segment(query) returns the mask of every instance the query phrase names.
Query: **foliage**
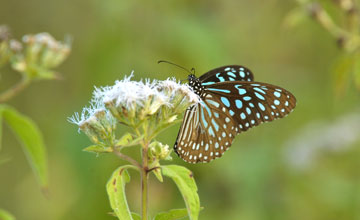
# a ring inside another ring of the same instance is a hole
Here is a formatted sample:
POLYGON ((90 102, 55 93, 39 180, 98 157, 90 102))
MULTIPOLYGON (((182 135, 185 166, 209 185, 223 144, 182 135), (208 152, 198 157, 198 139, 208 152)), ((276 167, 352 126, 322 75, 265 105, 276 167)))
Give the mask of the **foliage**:
MULTIPOLYGON (((23 44, 16 40, 10 38, 11 34, 6 26, 0 26, 0 68, 10 63, 11 68, 21 74, 22 80, 13 87, 0 94, 0 138, 2 134, 2 121, 6 122, 20 142, 27 157, 29 163, 33 170, 44 193, 47 193, 48 183, 48 172, 46 151, 42 134, 36 124, 28 117, 20 113, 12 107, 2 104, 8 101, 20 92, 34 80, 51 79, 56 79, 56 72, 52 70, 63 62, 70 52, 70 45, 56 41, 52 36, 46 33, 42 33, 35 35, 25 35, 23 38, 23 44)), ((4 211, 1 210, 0 217, 6 219, 15 219, 12 216, 4 211)))
POLYGON ((23 115, 18 112, 13 108, 9 106, 4 105, 0 105, 0 110, 1 118, 7 123, 14 133, 18 138, 19 142, 23 145, 24 149, 30 164, 33 168, 34 172, 36 175, 40 184, 45 191, 48 184, 48 178, 46 150, 43 142, 43 138, 41 132, 33 121, 29 118, 23 115))
POLYGON ((8 212, 4 210, 0 209, 0 219, 3 220, 15 220, 15 217, 11 214, 8 212))

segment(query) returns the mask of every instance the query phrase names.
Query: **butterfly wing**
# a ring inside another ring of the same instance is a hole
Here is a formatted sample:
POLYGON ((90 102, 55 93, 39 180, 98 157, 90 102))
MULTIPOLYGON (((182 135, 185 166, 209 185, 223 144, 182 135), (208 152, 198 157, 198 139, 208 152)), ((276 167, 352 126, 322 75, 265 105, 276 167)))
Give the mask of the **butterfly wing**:
POLYGON ((265 122, 271 121, 285 116, 293 110, 296 104, 296 99, 291 93, 280 87, 264 83, 252 82, 234 82, 228 81, 207 86, 204 91, 203 102, 193 106, 187 110, 175 144, 175 152, 184 160, 191 163, 204 162, 208 162, 221 156, 230 146, 236 134, 265 122))
POLYGON ((228 65, 211 70, 201 76, 199 79, 202 83, 203 86, 211 85, 215 83, 229 81, 253 81, 254 77, 251 71, 245 67, 244 66, 236 65, 228 65))
POLYGON ((205 91, 215 97, 220 96, 220 103, 218 102, 224 112, 228 112, 236 122, 238 124, 237 132, 245 131, 264 122, 268 122, 288 115, 296 106, 296 97, 288 91, 280 87, 266 83, 252 82, 243 82, 239 83, 225 82, 215 84, 205 89, 205 91))
MULTIPOLYGON (((211 95, 209 94, 207 98, 201 103, 193 106, 186 110, 184 117, 174 148, 176 153, 184 160, 190 163, 205 162, 209 162, 214 159, 222 156, 222 155, 230 146, 236 134, 235 127, 237 126, 235 121, 231 119, 231 116, 221 112, 221 108, 214 108, 212 104, 211 105, 213 99, 208 99, 211 95)), ((211 97, 220 102, 215 97, 211 97)))

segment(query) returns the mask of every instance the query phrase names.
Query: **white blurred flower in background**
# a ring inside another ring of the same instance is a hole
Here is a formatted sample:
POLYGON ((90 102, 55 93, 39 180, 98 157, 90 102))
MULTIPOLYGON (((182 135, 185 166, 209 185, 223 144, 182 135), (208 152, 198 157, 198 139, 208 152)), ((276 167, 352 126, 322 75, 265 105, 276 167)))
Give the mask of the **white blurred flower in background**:
POLYGON ((319 121, 311 123, 306 126, 296 135, 288 140, 285 145, 285 160, 291 167, 300 170, 306 170, 310 168, 315 164, 318 157, 327 152, 333 153, 345 151, 354 146, 355 143, 360 140, 360 113, 350 113, 352 114, 345 115, 332 122, 319 121))

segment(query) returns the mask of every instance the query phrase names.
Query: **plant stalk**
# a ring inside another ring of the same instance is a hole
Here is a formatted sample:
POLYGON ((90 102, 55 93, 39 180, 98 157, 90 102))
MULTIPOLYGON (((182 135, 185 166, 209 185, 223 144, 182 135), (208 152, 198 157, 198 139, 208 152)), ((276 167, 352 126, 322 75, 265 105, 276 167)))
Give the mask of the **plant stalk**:
POLYGON ((147 220, 148 218, 148 175, 148 142, 146 143, 144 143, 142 150, 142 161, 143 165, 141 173, 141 182, 142 200, 142 220, 147 220))
POLYGON ((16 95, 24 89, 30 84, 30 79, 26 77, 23 77, 21 81, 11 88, 4 92, 0 94, 0 103, 3 103, 7 101, 16 95))

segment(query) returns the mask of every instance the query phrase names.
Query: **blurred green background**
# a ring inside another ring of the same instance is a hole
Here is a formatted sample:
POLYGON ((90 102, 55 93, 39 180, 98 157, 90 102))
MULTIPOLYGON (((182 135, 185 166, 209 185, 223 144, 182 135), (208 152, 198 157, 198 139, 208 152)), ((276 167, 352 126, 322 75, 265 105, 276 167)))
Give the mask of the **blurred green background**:
MULTIPOLYGON (((284 19, 291 9, 297 6, 296 2, 275 0, 262 1, 228 0, 165 1, 97 0, 27 0, 2 0, 0 6, 0 23, 8 25, 17 40, 27 33, 50 32, 58 41, 68 34, 73 38, 72 54, 57 70, 62 73, 63 79, 59 81, 43 81, 33 84, 9 103, 36 121, 44 135, 49 156, 50 182, 50 196, 47 200, 42 194, 18 142, 5 126, 3 136, 3 147, 0 158, 11 160, 0 165, 0 207, 13 213, 18 219, 33 220, 82 219, 93 220, 114 218, 107 213, 111 211, 105 189, 105 185, 113 170, 124 163, 113 155, 95 155, 81 151, 91 143, 84 134, 79 134, 76 126, 67 122, 67 118, 87 104, 94 86, 111 85, 134 70, 135 79, 146 78, 166 79, 171 76, 181 79, 186 78, 186 72, 169 65, 156 63, 162 58, 189 68, 194 67, 198 76, 213 68, 228 64, 240 64, 252 69, 256 80, 282 86, 297 96, 298 104, 294 112, 284 119, 260 126, 238 136, 231 149, 223 157, 208 164, 187 165, 174 154, 172 163, 184 165, 193 171, 198 185, 201 203, 204 208, 199 219, 238 219, 242 220, 273 219, 360 219, 360 99, 357 90, 350 85, 343 96, 335 99, 333 69, 341 52, 330 35, 310 19, 292 30, 284 28, 284 19)), ((184 208, 184 203, 174 184, 170 180, 161 185, 153 176, 150 182, 150 214, 174 208, 184 208)), ((137 173, 132 173, 132 182, 126 187, 131 209, 139 212, 140 185, 137 173)), ((1 91, 19 80, 20 76, 9 69, 1 69, 1 91)), ((160 135, 160 140, 172 146, 179 128, 179 124, 160 135)), ((130 154, 137 154, 139 149, 129 149, 130 154)))

